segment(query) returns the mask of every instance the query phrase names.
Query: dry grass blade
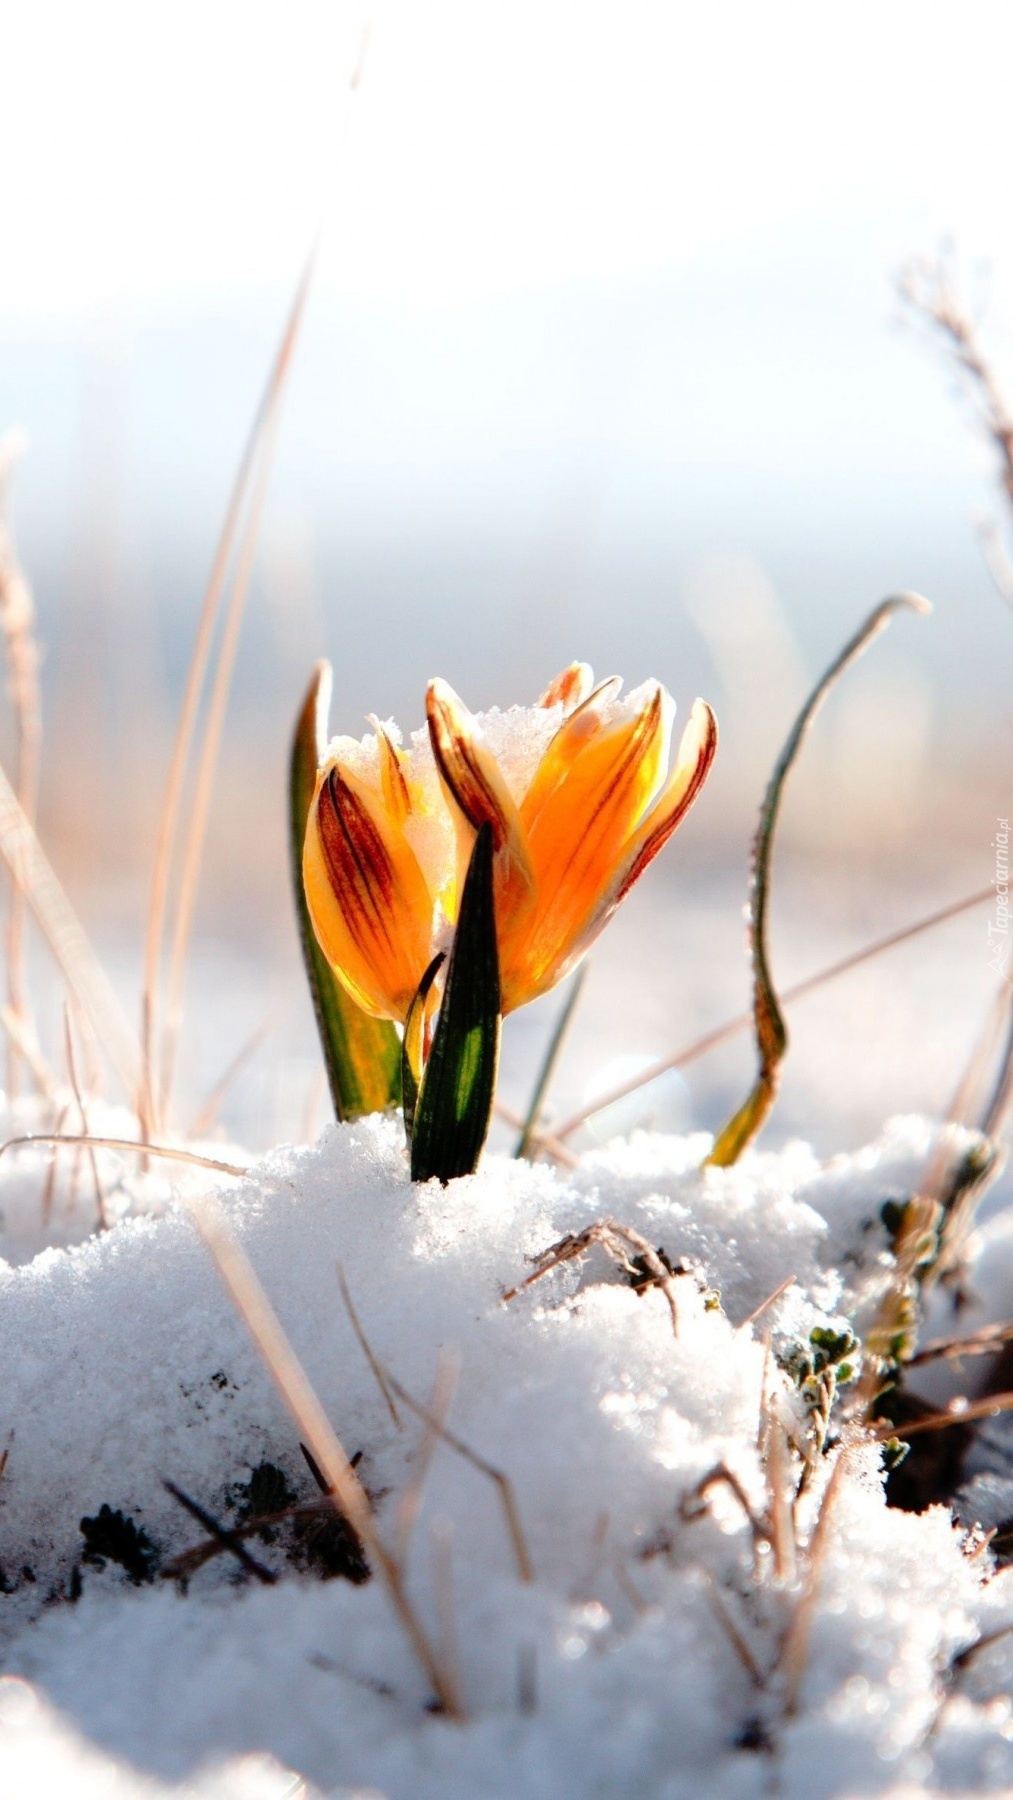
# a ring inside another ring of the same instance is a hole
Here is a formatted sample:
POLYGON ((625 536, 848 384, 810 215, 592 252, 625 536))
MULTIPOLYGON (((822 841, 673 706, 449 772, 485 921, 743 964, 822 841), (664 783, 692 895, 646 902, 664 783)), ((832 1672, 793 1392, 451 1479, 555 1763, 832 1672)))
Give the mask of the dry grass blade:
POLYGON ((793 1286, 797 1278, 792 1274, 787 1277, 749 1314, 741 1321, 737 1329, 744 1329, 754 1324, 758 1318, 786 1292, 793 1286))
POLYGON ((845 1445, 839 1453, 823 1494, 816 1526, 808 1547, 805 1585, 790 1618, 782 1642, 778 1661, 784 1684, 784 1714, 789 1719, 797 1713, 806 1664, 809 1640, 818 1597, 820 1577, 829 1542, 829 1532, 833 1508, 842 1483, 848 1452, 845 1445))
MULTIPOLYGON (((69 1007, 65 1007, 64 1015, 65 1047, 68 1078, 79 1111, 82 1139, 87 1139, 89 1128, 88 1114, 77 1073, 72 1027, 69 1007)), ((92 1174, 96 1200, 97 1221, 99 1230, 105 1230, 109 1227, 104 1187, 100 1175, 94 1146, 88 1145, 88 1156, 92 1174)))
MULTIPOLYGON (((1001 483, 1009 503, 1013 506, 1013 418, 1003 392, 983 350, 976 325, 962 303, 945 260, 919 259, 902 274, 898 284, 900 293, 918 315, 943 333, 958 364, 969 375, 981 406, 985 427, 999 454, 1001 483)), ((1013 593, 1009 580, 1009 565, 1005 555, 990 554, 986 546, 986 559, 1000 596, 1013 605, 1013 593)))
POLYGON ((192 1139, 204 1136, 214 1125, 223 1102, 230 1089, 266 1039, 272 1027, 272 1019, 266 1018, 261 1023, 240 1048, 211 1090, 200 1110, 190 1125, 187 1136, 192 1139))
POLYGON ((903 608, 926 614, 930 604, 919 595, 905 593, 890 597, 878 606, 835 658, 806 701, 793 726, 775 767, 761 807, 760 822, 754 843, 750 933, 754 979, 754 1015, 759 1071, 751 1094, 721 1132, 705 1164, 716 1166, 733 1165, 761 1128, 776 1099, 783 1057, 787 1047, 787 1030, 770 975, 767 939, 767 920, 774 835, 786 781, 815 716, 832 687, 888 625, 894 613, 903 608))
POLYGON ((205 601, 173 755, 169 787, 159 836, 146 955, 144 1012, 145 1102, 148 1112, 153 1101, 163 1115, 168 1108, 182 1005, 182 983, 212 792, 242 619, 252 571, 279 423, 282 398, 306 304, 313 267, 312 255, 300 280, 264 396, 243 459, 217 551, 205 601), (154 1080, 156 994, 170 865, 177 829, 183 781, 229 558, 248 489, 252 486, 225 618, 187 822, 168 976, 167 1034, 160 1083, 154 1080))
POLYGON ((1013 1340, 1013 1321, 1001 1324, 988 1325, 973 1333, 962 1337, 953 1337, 931 1341, 909 1358, 906 1365, 910 1369, 943 1359, 959 1360, 966 1356, 980 1356, 1001 1351, 1005 1345, 1013 1340))
MULTIPOLYGON (((685 1067, 732 1038, 753 1023, 753 1012, 745 1012, 711 1030, 682 1049, 660 1060, 569 1117, 555 1129, 551 1137, 540 1138, 540 1142, 552 1149, 561 1150, 566 1139, 597 1112, 636 1091, 669 1070, 685 1067)), ((783 990, 780 997, 781 1005, 788 1005, 816 991, 826 984, 886 952, 959 915, 994 898, 994 889, 991 885, 933 912, 915 923, 883 937, 783 990)))
MULTIPOLYGON (((6 485, 18 448, 10 437, 0 447, 0 628, 4 636, 16 730, 17 756, 14 787, 26 820, 34 828, 36 820, 42 735, 41 698, 39 680, 39 649, 35 634, 35 612, 31 588, 20 565, 6 517, 6 485)), ((25 882, 13 871, 7 934, 8 1006, 29 1037, 34 1038, 24 968, 25 936, 25 882)), ((9 1095, 17 1092, 17 1061, 20 1048, 16 1034, 10 1033, 7 1082, 9 1095)), ((30 1057, 25 1059, 34 1076, 35 1071, 30 1057)))
POLYGON ((706 1570, 706 1577, 715 1614, 735 1652, 753 1683, 761 1691, 766 1684, 762 1670, 733 1618, 713 1575, 706 1570))
POLYGON ((245 1569, 264 1585, 275 1585, 277 1576, 248 1551, 238 1534, 222 1526, 211 1513, 168 1478, 163 1484, 172 1497, 208 1531, 218 1547, 231 1552, 245 1569))
POLYGON ((311 274, 306 268, 238 469, 213 561, 203 602, 180 711, 157 838, 147 922, 142 1031, 144 1066, 139 1116, 144 1130, 153 1115, 158 1091, 156 1068, 159 966, 168 900, 171 866, 179 822, 185 776, 225 581, 254 468, 263 455, 265 444, 271 437, 311 274))
POLYGON ((406 1590, 401 1569, 380 1534, 370 1502, 319 1400, 294 1352, 247 1257, 226 1226, 218 1210, 205 1203, 190 1208, 192 1219, 302 1436, 330 1486, 338 1506, 363 1543, 366 1553, 383 1581, 394 1610, 445 1714, 458 1720, 464 1715, 457 1686, 436 1656, 406 1590))
POLYGON ((21 1015, 14 1013, 11 1007, 6 1004, 0 1007, 0 1023, 14 1043, 20 1055, 30 1068, 40 1092, 51 1101, 57 1089, 56 1079, 44 1056, 32 1026, 21 1015))
POLYGON ((0 1144, 0 1156, 13 1149, 30 1145, 70 1145, 80 1147, 103 1148, 183 1162, 243 1179, 249 1172, 248 1166, 234 1164, 178 1147, 161 1145, 148 1140, 134 1140, 94 1134, 80 1135, 52 1132, 23 1134, 11 1138, 0 1144))
POLYGON ((984 1109, 980 1123, 980 1129, 986 1138, 993 1140, 997 1138, 1013 1105, 1013 982, 1007 988, 1006 1009, 1008 1014, 1005 1043, 999 1061, 994 1090, 984 1109))
POLYGON ((139 1046, 112 987, 91 946, 55 874, 5 772, 0 767, 0 853, 15 879, 22 883, 28 903, 70 990, 77 1000, 104 1051, 120 1077, 131 1100, 136 1096, 140 1063, 139 1046))
POLYGON ((352 1300, 342 1264, 338 1262, 337 1273, 342 1299, 357 1339, 380 1389, 393 1424, 399 1431, 402 1427, 402 1422, 394 1401, 390 1385, 379 1359, 375 1355, 362 1326, 352 1300))
POLYGON ((1013 1408, 1013 1391, 1006 1391, 975 1401, 964 1399, 952 1402, 950 1409, 900 1425, 889 1423, 873 1428, 870 1435, 875 1442, 883 1442, 898 1438, 905 1442, 909 1436, 963 1424, 969 1421, 998 1415, 1013 1408))
POLYGON ((675 1281, 693 1273, 692 1267, 681 1258, 675 1265, 637 1231, 610 1219, 595 1222, 577 1233, 567 1233, 538 1257, 534 1271, 522 1281, 504 1292, 503 1301, 508 1303, 557 1267, 581 1257, 595 1245, 601 1246, 629 1279, 638 1295, 655 1286, 663 1295, 668 1307, 674 1335, 679 1335, 678 1309, 675 1293, 675 1281))
POLYGON ((582 991, 587 972, 587 964, 581 967, 574 979, 551 1036, 526 1115, 521 1135, 514 1153, 516 1159, 525 1158, 529 1153, 547 1089, 576 1006, 582 991))
POLYGON ((999 1169, 1000 1159, 993 1139, 1002 1126, 1007 1107, 1013 1095, 1013 986, 1003 983, 989 1012, 947 1115, 948 1123, 959 1125, 976 1124, 987 1142, 981 1151, 962 1157, 954 1169, 952 1153, 941 1139, 931 1163, 924 1190, 940 1203, 943 1211, 939 1253, 925 1273, 922 1286, 927 1291, 957 1266, 981 1196, 999 1169))
MULTIPOLYGON (((438 1417, 436 1409, 428 1409, 415 1399, 395 1376, 380 1363, 354 1310, 340 1264, 339 1275, 343 1298, 356 1334, 390 1409, 394 1410, 390 1395, 391 1391, 437 1436, 495 1485, 499 1493, 507 1528, 521 1579, 528 1584, 534 1580, 533 1567, 522 1528, 513 1486, 508 1476, 473 1450, 446 1425, 445 1418, 438 1417)), ((395 1423, 401 1424, 394 1412, 395 1423)))
POLYGON ((388 1373, 388 1379, 398 1397, 452 1449, 497 1487, 503 1509, 505 1521, 521 1580, 528 1584, 534 1581, 534 1570, 521 1523, 513 1485, 508 1476, 473 1450, 458 1436, 413 1398, 399 1381, 388 1373))
POLYGON ((439 1354, 430 1407, 418 1409, 425 1426, 425 1434, 416 1457, 413 1480, 400 1499, 395 1533, 397 1559, 401 1567, 405 1565, 412 1533, 417 1520, 438 1440, 444 1436, 459 1373, 459 1360, 442 1348, 439 1354))

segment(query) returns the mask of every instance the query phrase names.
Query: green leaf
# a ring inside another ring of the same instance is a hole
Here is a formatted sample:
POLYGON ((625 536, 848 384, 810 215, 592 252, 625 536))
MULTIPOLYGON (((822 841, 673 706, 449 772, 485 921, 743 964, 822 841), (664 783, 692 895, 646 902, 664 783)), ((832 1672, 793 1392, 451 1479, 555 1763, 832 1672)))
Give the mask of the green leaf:
POLYGON ((488 1131, 497 1074, 501 1019, 501 1003, 493 892, 493 828, 486 822, 478 832, 462 894, 458 926, 451 952, 441 1010, 416 1106, 411 1149, 411 1177, 416 1182, 438 1177, 443 1183, 475 1170, 488 1131))
POLYGON ((317 663, 295 730, 290 765, 289 804, 291 870, 303 954, 336 1116, 344 1121, 400 1103, 401 1044, 392 1022, 369 1017, 352 999, 334 975, 316 939, 306 903, 302 875, 303 842, 319 763, 325 750, 332 677, 329 663, 317 663))

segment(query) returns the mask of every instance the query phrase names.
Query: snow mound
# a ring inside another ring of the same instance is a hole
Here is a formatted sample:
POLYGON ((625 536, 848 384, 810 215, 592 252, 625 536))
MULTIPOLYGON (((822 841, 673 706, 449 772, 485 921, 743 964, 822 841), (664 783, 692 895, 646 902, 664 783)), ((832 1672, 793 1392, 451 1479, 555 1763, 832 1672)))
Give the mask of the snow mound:
POLYGON ((350 1556, 323 1561, 289 1523, 246 1541, 271 1586, 248 1575, 228 1551, 191 1566, 185 1585, 160 1573, 207 1535, 163 1485, 170 1480, 223 1524, 318 1496, 292 1426, 180 1199, 136 1184, 127 1160, 116 1165, 124 1213, 113 1229, 24 1258, 31 1234, 31 1151, 0 1162, 0 1212, 18 1217, 19 1260, 0 1264, 0 1346, 5 1374, 0 1440, 10 1451, 0 1487, 0 1640, 17 1730, 0 1732, 0 1791, 27 1791, 23 1771, 36 1756, 39 1791, 141 1795, 179 1792, 227 1797, 359 1792, 399 1800, 637 1794, 644 1797, 798 1795, 1000 1792, 1013 1786, 1009 1636, 947 1678, 957 1652, 1013 1619, 1012 1589, 939 1507, 917 1517, 886 1508, 875 1450, 853 1453, 820 1515, 831 1457, 821 1458, 797 1510, 797 1554, 779 1562, 762 1522, 770 1494, 759 1442, 764 1399, 801 1442, 809 1422, 787 1362, 815 1326, 837 1328, 869 1307, 887 1263, 880 1207, 915 1187, 936 1139, 924 1121, 895 1121, 872 1149, 820 1168, 804 1145, 746 1158, 735 1171, 700 1170, 703 1140, 642 1135, 587 1155, 572 1174, 490 1156, 476 1177, 413 1188, 393 1119, 329 1128, 315 1148, 277 1150, 242 1180, 213 1187, 366 1486, 388 1543, 404 1550, 409 1593, 446 1667, 458 1672, 464 1723, 433 1713, 429 1686, 380 1582, 350 1556), (607 1220, 635 1233, 623 1268, 601 1238, 508 1300, 550 1246, 607 1220), (424 1408, 453 1387, 447 1442, 375 1378, 342 1298, 339 1266, 375 1358, 424 1408), (667 1296, 634 1257, 641 1238, 676 1267, 667 1296), (528 1580, 492 1470, 506 1479, 535 1579, 528 1580), (819 1558, 806 1549, 822 1515, 819 1558))

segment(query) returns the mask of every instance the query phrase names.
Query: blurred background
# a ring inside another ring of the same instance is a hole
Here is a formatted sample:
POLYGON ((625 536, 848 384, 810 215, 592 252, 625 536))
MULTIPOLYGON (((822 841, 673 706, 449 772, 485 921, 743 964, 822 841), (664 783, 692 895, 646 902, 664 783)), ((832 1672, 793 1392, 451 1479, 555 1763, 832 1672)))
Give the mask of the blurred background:
MULTIPOLYGON (((555 1092, 565 1112, 616 1057, 663 1055, 749 1002, 743 919, 751 828, 771 765, 805 692, 861 617, 889 591, 918 588, 935 603, 930 621, 902 617, 828 704, 791 784, 776 864, 774 969, 785 983, 990 881, 997 818, 1013 811, 1013 616, 987 572, 975 521, 1005 521, 996 454, 942 344, 897 299, 897 276, 916 256, 949 254, 1000 380, 1013 365, 1013 221, 1008 202, 1008 9, 998 0, 816 8, 808 4, 456 3, 73 5, 5 7, 0 428, 21 433, 8 510, 35 600, 45 664, 41 837, 134 1018, 138 1016, 144 917, 174 722, 207 575, 233 479, 301 268, 317 243, 315 275, 284 412, 230 708, 200 895, 179 1089, 185 1116, 263 1020, 270 1026, 224 1103, 224 1125, 253 1148, 318 1129, 326 1115, 291 916, 284 827, 285 764, 292 718, 317 656, 335 664, 334 730, 360 732, 370 710, 416 728, 428 676, 445 674, 475 708, 530 700, 575 656, 635 683, 656 674, 685 709, 699 691, 718 709, 722 746, 704 801, 598 947, 555 1092)), ((783 1103, 768 1139, 801 1132, 824 1150, 849 1147, 894 1110, 946 1108, 993 990, 982 907, 799 1005, 783 1103)), ((752 1058, 745 1038, 611 1122, 714 1125, 740 1097, 752 1058)), ((523 1105, 558 998, 508 1022, 503 1094, 523 1105)))

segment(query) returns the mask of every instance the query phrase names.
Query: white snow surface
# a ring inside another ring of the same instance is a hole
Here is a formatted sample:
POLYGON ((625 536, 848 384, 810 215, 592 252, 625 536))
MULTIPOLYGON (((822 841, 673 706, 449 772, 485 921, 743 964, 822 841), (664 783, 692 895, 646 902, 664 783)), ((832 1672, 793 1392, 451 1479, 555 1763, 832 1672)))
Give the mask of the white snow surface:
MULTIPOLYGON (((746 1157, 734 1171, 700 1170, 708 1140, 642 1134, 585 1155, 573 1172, 488 1156, 476 1177, 412 1187, 396 1120, 375 1118, 327 1130, 315 1147, 277 1149, 240 1181, 200 1173, 135 1175, 131 1158, 99 1153, 113 1227, 94 1234, 90 1168, 61 1151, 61 1175, 46 1194, 47 1152, 31 1148, 0 1159, 0 1308, 5 1466, 0 1485, 0 1794, 270 1800, 298 1795, 387 1800, 594 1796, 685 1797, 979 1795, 1013 1790, 1013 1582, 941 1507, 916 1516, 887 1508, 875 1449, 851 1454, 827 1511, 814 1576, 807 1555, 833 1453, 798 1509, 799 1568, 780 1577, 727 1482, 693 1518, 682 1505, 705 1474, 724 1463, 759 1516, 768 1492, 757 1436, 763 1388, 801 1433, 805 1414, 782 1359, 816 1325, 862 1324, 886 1275, 881 1204, 915 1189, 937 1136, 924 1120, 895 1120, 870 1149, 821 1167, 804 1145, 746 1157), (228 1526, 256 1467, 270 1462, 302 1501, 317 1494, 289 1419, 186 1209, 211 1190, 260 1277, 371 1498, 388 1544, 405 1540, 408 1591, 445 1667, 458 1672, 464 1720, 433 1712, 429 1684, 377 1576, 360 1584, 293 1567, 286 1532, 248 1547, 279 1580, 264 1586, 223 1552, 182 1583, 83 1560, 82 1522, 111 1507, 144 1532, 163 1566, 207 1535, 162 1485, 167 1477, 228 1526), (553 1242, 608 1217, 693 1266, 675 1281, 678 1335, 658 1287, 639 1295, 600 1245, 503 1302, 553 1242), (401 1404, 395 1421, 355 1334, 338 1285, 339 1263, 375 1357, 424 1406, 453 1369, 449 1429, 510 1481, 535 1579, 522 1579, 497 1484, 401 1404), (781 1645, 802 1604, 795 1696, 781 1645), (752 1324, 745 1321, 789 1275, 795 1283, 752 1324), (977 1656, 949 1671, 959 1651, 995 1634, 977 1656)), ((977 1305, 1009 1306, 1013 1232, 994 1222, 977 1305)), ((5 1137, 31 1127, 24 1109, 4 1121, 5 1137)))

